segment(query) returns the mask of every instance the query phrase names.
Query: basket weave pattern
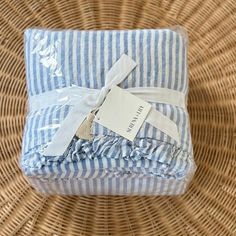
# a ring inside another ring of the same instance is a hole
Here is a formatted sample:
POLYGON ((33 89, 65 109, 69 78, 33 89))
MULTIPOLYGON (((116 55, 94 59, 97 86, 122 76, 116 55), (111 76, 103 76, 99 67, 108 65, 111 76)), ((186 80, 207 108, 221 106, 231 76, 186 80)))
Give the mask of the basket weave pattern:
POLYGON ((142 235, 236 235, 236 147, 235 143, 236 89, 236 30, 236 0, 192 0, 188 1, 178 0, 167 1, 163 0, 122 0, 87 0, 0 0, 0 7, 0 236, 24 235, 142 235), (184 25, 188 31, 190 44, 188 54, 190 87, 188 105, 190 117, 195 158, 198 168, 192 183, 187 193, 180 197, 118 197, 114 196, 84 197, 41 196, 32 189, 24 178, 18 166, 18 160, 21 147, 22 133, 25 119, 27 98, 25 77, 23 43, 23 32, 25 28, 34 27, 85 29, 114 29, 155 28, 173 25, 184 25))

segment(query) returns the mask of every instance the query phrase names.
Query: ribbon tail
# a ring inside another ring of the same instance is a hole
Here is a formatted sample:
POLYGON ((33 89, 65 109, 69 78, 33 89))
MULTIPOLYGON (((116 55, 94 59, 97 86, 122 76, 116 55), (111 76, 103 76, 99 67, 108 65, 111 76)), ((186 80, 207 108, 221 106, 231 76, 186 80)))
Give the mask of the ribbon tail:
POLYGON ((152 108, 148 115, 146 119, 146 122, 163 132, 169 136, 173 139, 177 141, 178 144, 180 144, 180 138, 177 125, 171 120, 160 112, 152 108))
POLYGON ((137 64, 132 58, 125 54, 122 54, 122 55, 115 63, 110 69, 107 74, 105 79, 106 87, 110 88, 109 89, 113 86, 120 84, 133 70, 137 65, 137 64))
POLYGON ((81 113, 81 104, 72 109, 62 123, 61 126, 53 137, 52 141, 44 150, 42 154, 45 156, 59 156, 63 155, 70 143, 78 128, 82 123, 86 117, 89 112, 91 111, 91 107, 88 107, 84 106, 83 113, 81 113))

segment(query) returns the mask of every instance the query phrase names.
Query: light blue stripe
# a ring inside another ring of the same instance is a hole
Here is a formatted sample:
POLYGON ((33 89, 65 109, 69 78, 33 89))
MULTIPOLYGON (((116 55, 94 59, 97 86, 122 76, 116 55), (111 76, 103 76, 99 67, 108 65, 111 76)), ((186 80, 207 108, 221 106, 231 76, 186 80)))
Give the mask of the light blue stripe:
POLYGON ((86 165, 86 161, 81 161, 82 167, 82 171, 81 178, 84 178, 85 174, 86 176, 87 169, 86 165))
MULTIPOLYGON (((40 81, 39 92, 40 93, 47 91, 48 85, 47 83, 48 79, 46 75, 47 73, 46 68, 42 66, 41 62, 39 65, 39 76, 38 81, 40 81), (40 79, 43 78, 45 79, 40 79)), ((46 43, 42 46, 41 52, 45 50, 46 49, 48 49, 50 45, 49 42, 49 33, 48 31, 44 31, 43 38, 47 39, 46 43)), ((40 59, 42 58, 41 56, 40 59)), ((49 55, 50 57, 50 54, 49 55)))
POLYGON ((82 81, 81 66, 81 52, 82 54, 81 50, 82 52, 81 47, 81 32, 78 32, 77 43, 77 50, 76 50, 78 55, 77 58, 78 62, 77 60, 77 65, 78 81, 78 86, 82 86, 82 81))
MULTIPOLYGON (((61 49, 63 45, 61 40, 60 39, 60 38, 62 34, 62 32, 57 32, 59 33, 55 33, 54 37, 54 41, 51 41, 55 44, 57 41, 59 45, 60 45, 58 49, 57 48, 58 52, 58 56, 59 54, 61 58, 62 56, 62 49, 61 49)), ((59 81, 63 79, 55 75, 51 77, 54 77, 52 78, 51 78, 54 82, 53 86, 55 90, 56 89, 59 88, 59 81)), ((57 64, 60 68, 62 72, 62 76, 63 76, 62 65, 63 58, 59 59, 59 55, 57 59, 57 64)))
POLYGON ((113 58, 112 51, 112 40, 113 42, 112 32, 109 32, 108 43, 108 68, 110 69, 112 66, 112 56, 113 58))
MULTIPOLYGON (((98 160, 99 168, 97 169, 102 170, 104 169, 103 165, 103 161, 100 157, 98 160)), ((102 174, 101 172, 100 175, 98 175, 99 178, 102 174)))
POLYGON ((165 80, 167 79, 166 76, 166 69, 165 65, 166 61, 166 45, 165 47, 166 43, 166 31, 163 31, 162 47, 162 76, 161 83, 161 87, 165 87, 165 80))
POLYGON ((76 84, 74 80, 73 71, 73 60, 72 53, 73 55, 73 50, 72 50, 74 46, 73 43, 73 31, 70 31, 69 34, 69 56, 68 54, 69 60, 68 59, 69 63, 69 74, 70 86, 76 84))
POLYGON ((85 32, 85 43, 84 48, 85 46, 84 53, 84 57, 85 61, 84 66, 85 66, 84 71, 84 78, 86 85, 86 87, 90 88, 88 87, 90 87, 89 68, 90 64, 89 66, 89 52, 90 48, 88 44, 89 42, 89 33, 87 32, 85 32))
POLYGON ((68 32, 64 32, 66 33, 62 33, 61 44, 62 45, 62 49, 60 53, 61 57, 61 62, 59 62, 59 64, 61 67, 62 75, 63 79, 59 77, 58 80, 58 87, 56 88, 67 87, 71 84, 70 83, 66 77, 65 70, 66 72, 66 68, 65 61, 66 63, 65 57, 67 56, 66 53, 66 49, 65 51, 66 46, 66 42, 65 37, 67 33, 68 35, 68 32))
MULTIPOLYGON (((33 65, 33 73, 31 79, 35 80, 34 81, 34 86, 35 94, 38 94, 39 92, 40 77, 36 76, 39 74, 37 72, 39 71, 40 63, 40 57, 38 53, 36 53, 32 55, 33 65)), ((34 45, 33 49, 35 49, 37 45, 37 43, 35 40, 33 45, 34 45)), ((43 35, 43 31, 41 31, 40 34, 40 39, 42 39, 43 35)), ((31 51, 30 53, 32 53, 31 51)))
MULTIPOLYGON (((135 42, 136 36, 136 31, 132 31, 132 40, 131 38, 132 42, 131 44, 132 46, 132 58, 135 62, 136 60, 136 40, 135 42)), ((137 69, 133 70, 132 75, 132 87, 135 87, 136 81, 137 80, 136 75, 136 70, 137 69)))
MULTIPOLYGON (((45 93, 46 91, 50 91, 56 87, 54 86, 53 85, 54 79, 51 78, 50 73, 50 69, 48 69, 44 68, 44 76, 45 74, 44 80, 46 81, 47 85, 45 89, 45 93)), ((54 42, 54 33, 49 33, 48 38, 47 46, 48 44, 48 46, 56 44, 54 42)), ((58 53, 54 54, 55 59, 57 60, 57 54, 58 53)), ((57 50, 55 46, 55 51, 57 50)))
POLYGON ((92 41, 93 43, 92 47, 93 45, 92 50, 93 50, 92 53, 93 60, 92 64, 94 65, 92 65, 93 71, 93 80, 94 88, 98 88, 97 79, 98 79, 97 76, 97 67, 96 69, 97 63, 96 64, 97 56, 97 49, 96 47, 97 35, 94 31, 93 33, 93 37, 92 41))
MULTIPOLYGON (((33 134, 33 137, 38 137, 38 128, 37 130, 38 126, 38 125, 40 121, 40 116, 38 116, 40 115, 36 116, 34 126, 32 128, 33 132, 32 136, 33 134)), ((33 145, 35 148, 38 144, 38 142, 37 138, 34 138, 33 141, 33 145)))
POLYGON ((147 34, 147 45, 146 43, 147 50, 146 48, 147 55, 146 53, 147 57, 147 71, 146 80, 144 79, 146 82, 146 86, 149 87, 150 87, 151 81, 152 63, 151 65, 151 61, 151 37, 152 35, 150 31, 148 31, 147 34))
POLYGON ((168 84, 168 88, 171 89, 172 79, 173 79, 172 76, 172 55, 173 39, 173 33, 174 32, 170 31, 170 35, 169 48, 169 55, 166 56, 169 56, 169 75, 168 84))
POLYGON ((175 81, 174 85, 174 89, 177 89, 178 87, 178 81, 179 65, 179 39, 180 41, 179 36, 177 33, 176 40, 176 52, 175 56, 176 60, 175 75, 174 81, 175 81))
POLYGON ((86 194, 90 195, 93 193, 90 191, 89 180, 90 179, 85 179, 88 181, 86 185, 85 184, 85 188, 86 194))
POLYGON ((65 163, 65 169, 66 171, 65 178, 68 178, 71 172, 71 163, 65 163))
POLYGON ((101 34, 100 51, 101 55, 100 59, 101 73, 101 78, 102 86, 106 85, 105 84, 105 78, 104 69, 105 69, 104 62, 105 64, 104 59, 104 46, 105 48, 104 41, 105 34, 103 31, 101 34))
POLYGON ((154 87, 157 87, 158 86, 158 82, 160 78, 158 78, 158 55, 159 57, 158 50, 159 36, 158 32, 155 32, 154 49, 155 60, 154 61, 155 66, 154 69, 155 73, 154 74, 155 78, 154 76, 154 87))
MULTIPOLYGON (((181 79, 179 91, 182 91, 183 92, 185 88, 184 85, 185 87, 185 81, 186 79, 184 74, 185 72, 185 63, 186 65, 185 58, 185 47, 183 44, 182 49, 182 53, 181 51, 182 57, 182 62, 181 75, 181 79)), ((182 37, 181 36, 181 40, 184 41, 182 37)))
MULTIPOLYGON (((130 51, 128 48, 128 31, 125 31, 124 34, 124 53, 127 55, 129 55, 130 51)), ((123 86, 123 88, 128 88, 129 83, 129 79, 127 78, 126 80, 122 82, 123 86)))
POLYGON ((142 54, 143 50, 143 43, 144 32, 143 31, 140 33, 139 44, 139 48, 142 49, 141 51, 140 49, 139 57, 140 65, 139 63, 140 73, 140 78, 138 82, 139 82, 138 85, 140 87, 144 86, 143 85, 143 78, 144 80, 143 75, 143 52, 142 54))
POLYGON ((116 61, 119 59, 121 55, 120 54, 120 33, 121 32, 117 31, 116 38, 116 61))
POLYGON ((26 71, 27 89, 29 91, 29 95, 32 95, 32 81, 33 81, 30 76, 30 66, 31 54, 29 53, 31 49, 31 45, 32 39, 31 40, 32 35, 32 31, 31 30, 27 30, 25 33, 24 37, 25 49, 24 58, 25 56, 26 69, 27 67, 26 71))
POLYGON ((112 182, 112 178, 108 178, 108 195, 112 195, 113 193, 113 187, 112 182))

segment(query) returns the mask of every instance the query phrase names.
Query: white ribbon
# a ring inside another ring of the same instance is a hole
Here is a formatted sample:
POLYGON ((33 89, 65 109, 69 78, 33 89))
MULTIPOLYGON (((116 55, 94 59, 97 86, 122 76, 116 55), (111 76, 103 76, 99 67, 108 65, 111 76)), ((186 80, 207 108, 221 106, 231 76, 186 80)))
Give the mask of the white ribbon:
MULTIPOLYGON (((72 101, 75 103, 74 106, 62 123, 60 127, 54 136, 51 143, 45 148, 42 154, 46 156, 59 156, 63 154, 69 145, 78 128, 82 123, 88 114, 90 112, 98 108, 103 102, 107 94, 112 87, 121 83, 132 71, 137 65, 131 58, 124 54, 123 54, 119 60, 114 64, 105 77, 105 86, 101 90, 75 87, 75 90, 79 90, 74 94, 79 94, 80 90, 83 94, 74 97, 81 97, 76 101, 72 101)), ((184 107, 185 105, 185 96, 181 92, 163 88, 133 88, 128 90, 135 95, 149 101, 166 103, 184 107)), ((153 108, 145 121, 162 131, 174 139, 179 143, 180 141, 178 129, 175 123, 158 111, 153 108)), ((36 102, 42 100, 38 98, 30 101, 30 109, 34 108, 39 109, 39 104, 36 102)), ((58 93, 55 99, 62 98, 56 101, 65 102, 66 95, 62 93, 58 93)), ((50 101, 50 97, 55 98, 55 94, 48 96, 43 96, 50 101)), ((58 103, 52 103, 52 105, 56 105, 58 103)), ((68 102, 72 100, 67 98, 68 102)))
MULTIPOLYGON (((98 94, 100 90, 98 89, 89 88, 74 85, 62 88, 46 92, 36 95, 29 97, 29 111, 34 112, 52 106, 58 105, 59 106, 69 105, 70 106, 75 106, 79 102, 84 99, 85 96, 90 95, 98 94)), ((181 107, 181 108, 185 109, 185 94, 178 91, 160 87, 136 87, 132 88, 123 89, 142 99, 148 102, 160 103, 169 104, 175 106, 181 107)))

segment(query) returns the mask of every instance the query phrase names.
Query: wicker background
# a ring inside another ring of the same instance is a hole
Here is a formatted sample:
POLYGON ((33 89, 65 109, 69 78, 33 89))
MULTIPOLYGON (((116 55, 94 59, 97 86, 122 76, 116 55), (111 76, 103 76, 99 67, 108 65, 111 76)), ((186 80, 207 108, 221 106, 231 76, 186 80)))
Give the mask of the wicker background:
POLYGON ((0 0, 0 7, 0 232, 0 236, 19 235, 48 235, 52 236, 67 235, 198 235, 236 235, 236 147, 235 143, 236 89, 236 0, 230 0, 153 0, 139 1, 125 0, 121 1, 113 0, 96 1, 72 0, 0 0), (195 177, 187 194, 181 197, 62 197, 58 196, 44 197, 35 192, 27 183, 17 165, 21 144, 21 139, 25 116, 27 95, 26 91, 22 36, 25 28, 32 26, 59 28, 88 29, 110 29, 153 28, 178 24, 183 25, 187 28, 190 40, 189 56, 189 70, 190 82, 189 107, 195 156, 198 167, 195 177))

